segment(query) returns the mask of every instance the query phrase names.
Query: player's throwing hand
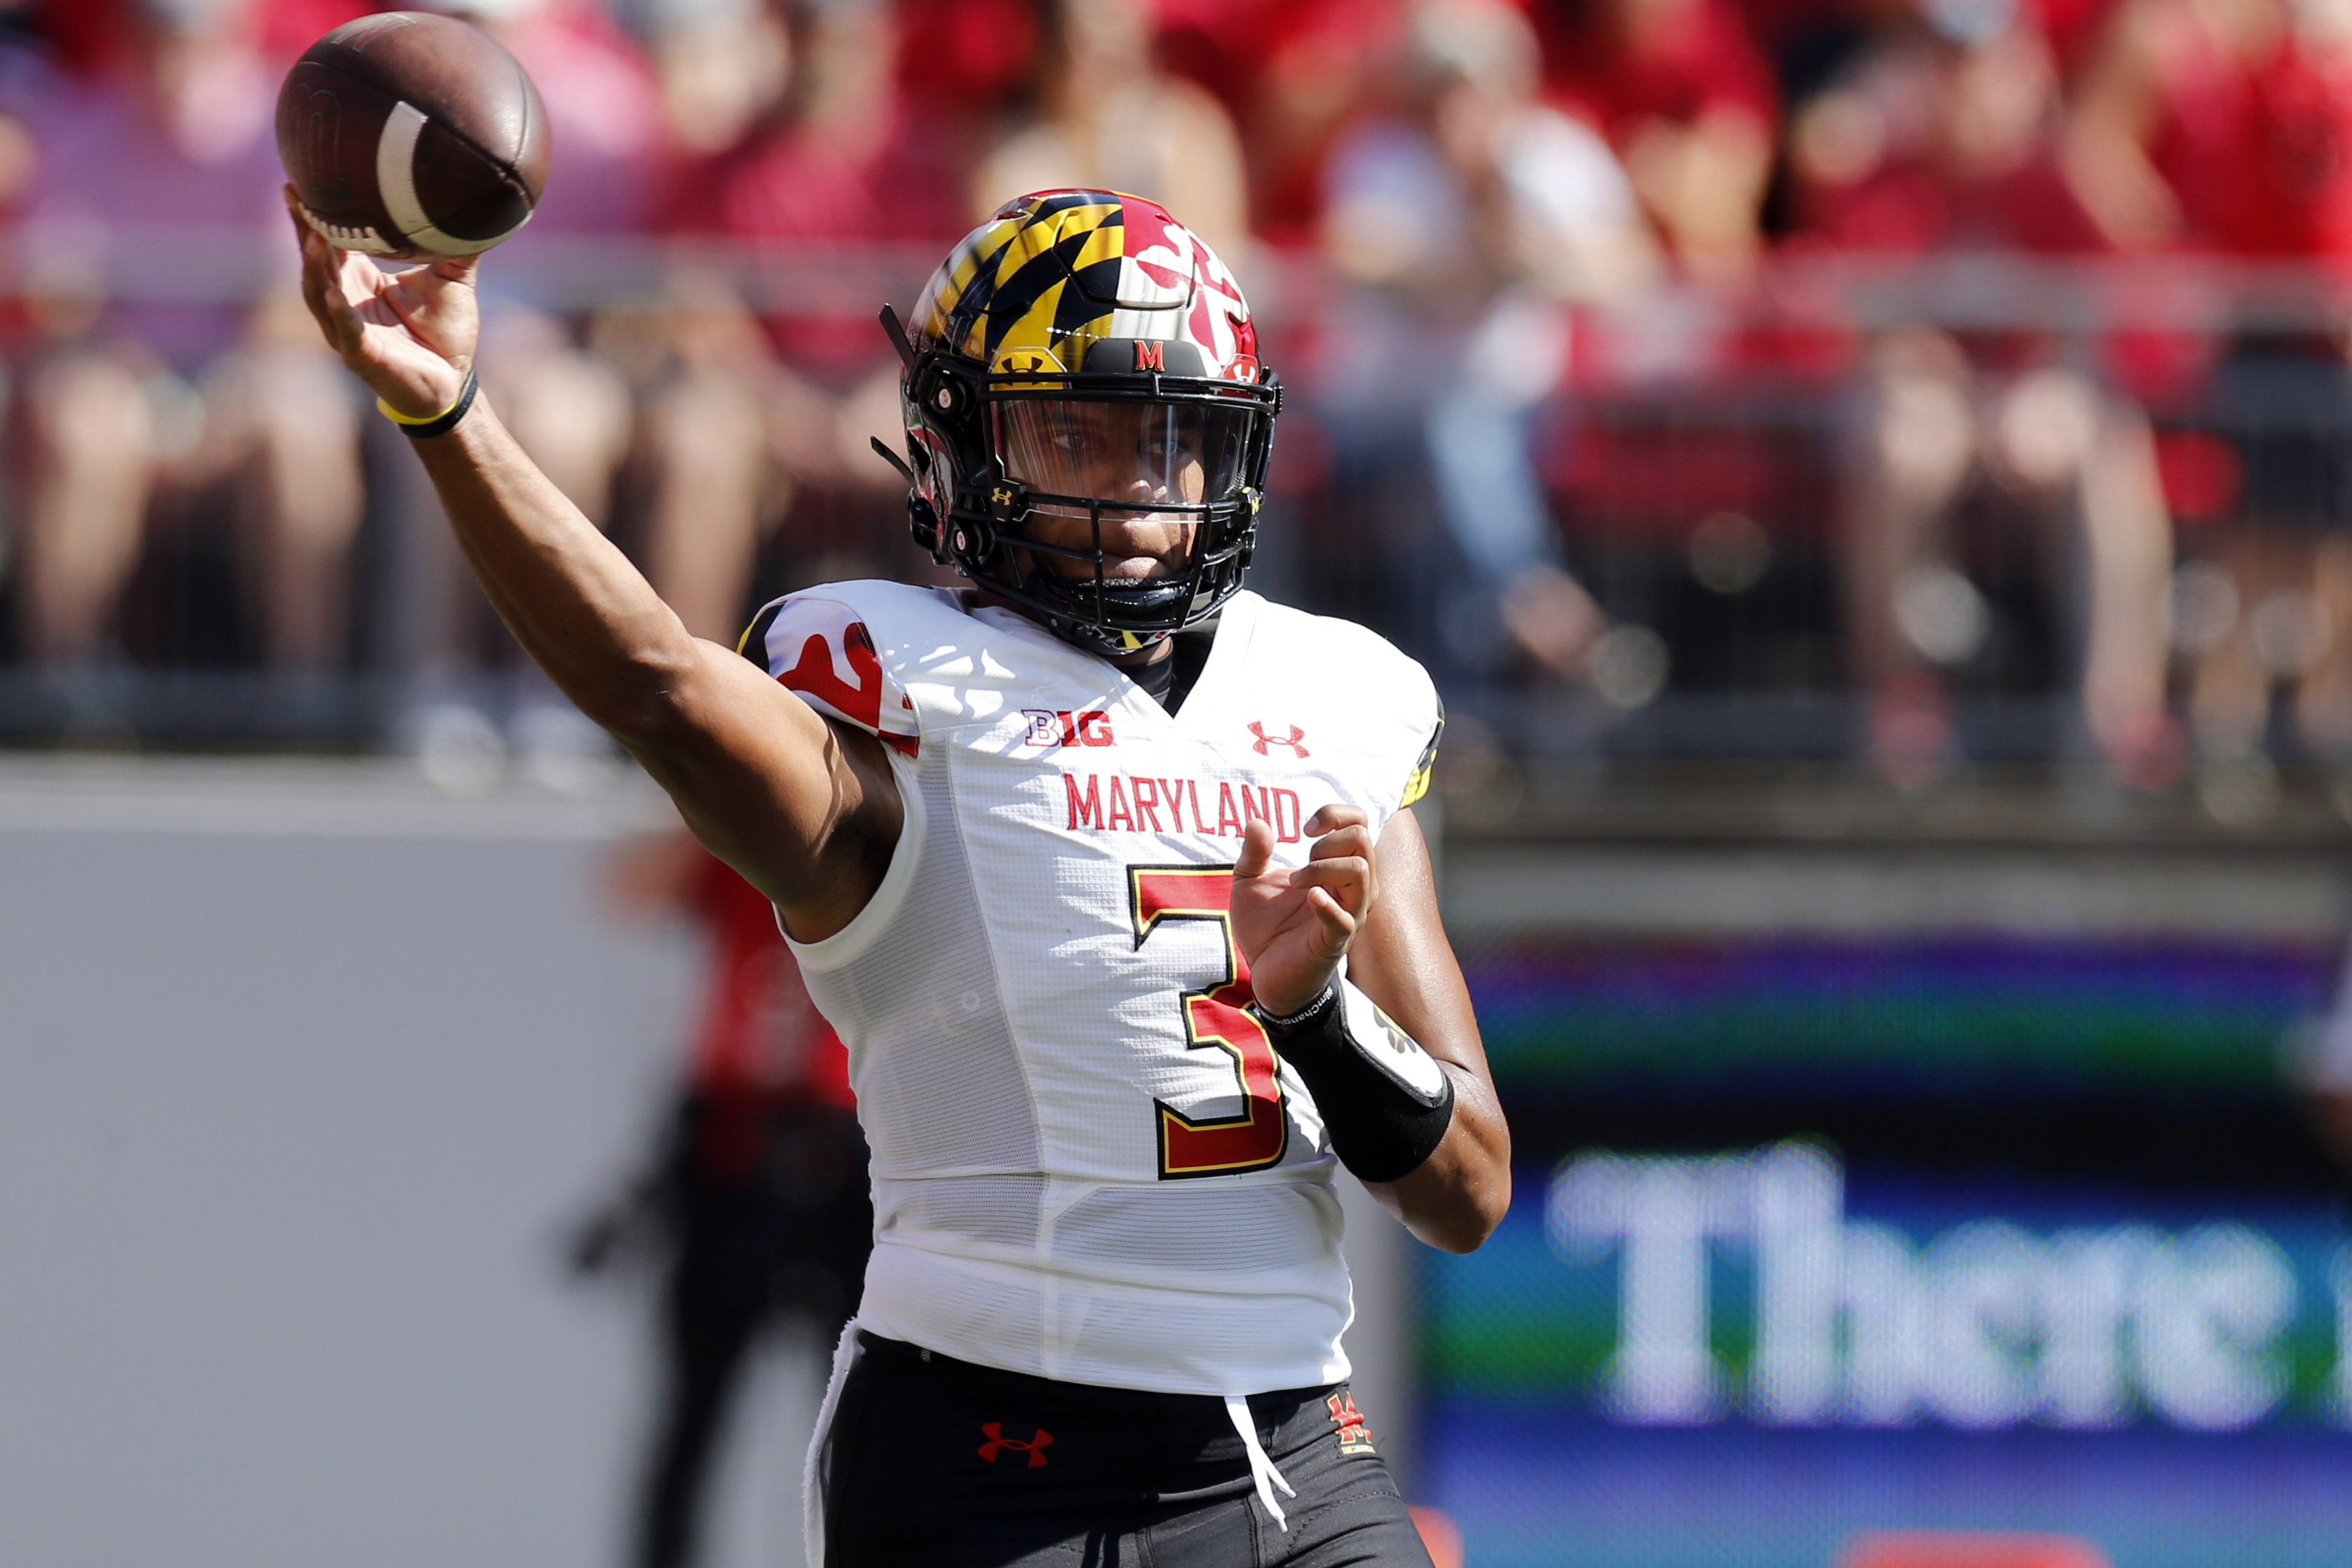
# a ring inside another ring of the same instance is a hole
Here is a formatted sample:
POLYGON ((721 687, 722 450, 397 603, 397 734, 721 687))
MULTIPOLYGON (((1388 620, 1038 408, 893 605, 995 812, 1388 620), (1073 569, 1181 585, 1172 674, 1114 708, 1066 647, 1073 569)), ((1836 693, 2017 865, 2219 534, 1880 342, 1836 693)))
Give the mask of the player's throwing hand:
POLYGON ((1335 803, 1322 808, 1307 821, 1306 831, 1316 836, 1307 866, 1292 870, 1270 866, 1275 837, 1271 825, 1261 819, 1249 822, 1233 874, 1229 906, 1236 939, 1250 971, 1253 988, 1261 1010, 1283 1017, 1303 1009, 1328 986, 1360 922, 1371 910, 1376 894, 1368 815, 1360 807, 1335 803))
POLYGON ((472 364, 479 329, 475 281, 478 257, 443 260, 398 273, 386 272, 366 255, 338 249, 301 220, 290 184, 285 192, 302 253, 302 296, 330 345, 355 374, 396 414, 412 421, 429 419, 457 402, 472 364))

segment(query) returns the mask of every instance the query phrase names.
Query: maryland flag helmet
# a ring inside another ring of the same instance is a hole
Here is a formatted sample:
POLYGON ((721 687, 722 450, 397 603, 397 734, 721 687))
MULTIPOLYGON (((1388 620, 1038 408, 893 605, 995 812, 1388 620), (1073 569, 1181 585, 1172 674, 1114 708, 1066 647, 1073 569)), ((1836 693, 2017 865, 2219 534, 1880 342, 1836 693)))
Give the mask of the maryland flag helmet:
POLYGON ((1063 638, 1108 654, 1139 650, 1211 616, 1239 587, 1253 548, 1280 389, 1260 361, 1249 310, 1233 277, 1205 244, 1154 201, 1104 191, 1056 190, 1017 197, 959 244, 928 283, 908 335, 887 308, 883 318, 907 362, 902 381, 912 533, 938 559, 1032 612, 1063 638), (1191 548, 1181 570, 1143 580, 1107 574, 1104 521, 1164 514, 1192 526, 1191 548), (1052 515, 1089 523, 1089 530, 1055 527, 1055 543, 1038 538, 1037 519, 1052 515))

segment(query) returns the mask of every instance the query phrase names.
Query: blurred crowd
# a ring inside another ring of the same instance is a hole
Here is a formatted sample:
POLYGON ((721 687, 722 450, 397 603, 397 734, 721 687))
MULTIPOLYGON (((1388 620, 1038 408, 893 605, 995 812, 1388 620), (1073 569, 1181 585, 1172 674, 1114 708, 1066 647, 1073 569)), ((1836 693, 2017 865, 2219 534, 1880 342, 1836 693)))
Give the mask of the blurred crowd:
MULTIPOLYGON (((840 575, 936 573, 904 540, 898 480, 866 444, 897 430, 896 363, 872 312, 910 296, 951 240, 1016 193, 1076 183, 1152 194, 1201 231, 1244 280, 1289 393, 1263 572, 1274 592, 1372 618, 1429 661, 1507 741, 1517 714, 1559 713, 1573 745, 1674 694, 1853 693, 1849 743, 1898 786, 1932 784, 1970 748, 1969 703, 2023 693, 2064 716, 2047 741, 2133 789, 2257 779, 2273 754, 2352 768, 2352 389, 2336 284, 2352 264, 2352 7, 2343 0, 431 0, 499 35, 537 80, 555 130, 556 167, 541 210, 488 265, 485 385, 530 452, 702 635, 730 639, 758 596, 840 575)), ((0 187, 7 387, 0 657, 77 703, 104 705, 108 671, 177 663, 268 670, 292 701, 361 669, 396 673, 395 737, 461 768, 518 753, 554 770, 593 743, 513 658, 364 402, 321 350, 293 295, 270 120, 277 80, 311 37, 372 6, 352 0, 33 0, 0 9, 0 187)))

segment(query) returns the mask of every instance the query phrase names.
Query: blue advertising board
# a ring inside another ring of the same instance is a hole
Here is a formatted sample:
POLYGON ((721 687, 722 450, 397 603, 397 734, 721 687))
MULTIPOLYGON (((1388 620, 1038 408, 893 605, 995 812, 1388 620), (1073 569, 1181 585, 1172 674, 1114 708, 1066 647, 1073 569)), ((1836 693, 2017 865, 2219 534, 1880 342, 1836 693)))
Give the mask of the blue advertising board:
MULTIPOLYGON (((1914 1156, 1883 1138, 1862 1152, 1810 1124, 1870 1129, 1872 1107, 1838 1084, 1839 1115, 1810 1115, 1804 1098, 1774 1100, 1787 1131, 1750 1142, 1633 1145, 1593 1134, 1594 1119, 1528 1117, 1510 1217, 1479 1253, 1423 1257, 1421 1494, 1454 1516, 1475 1568, 1829 1568, 1864 1531, 1948 1530, 2055 1532, 2091 1542, 2119 1568, 2312 1568, 2352 1563, 2352 1239, 2331 1166, 2311 1152, 2294 1179, 2235 1180, 2239 1152, 2145 1148, 2119 1166, 2004 1143, 2007 1094, 1974 1092, 1961 1072, 1945 1151, 1914 1156), (1549 1125, 1580 1134, 1544 1148, 1549 1125)), ((2324 969, 2273 953, 2198 1026, 2232 1051, 2229 1063, 2168 1067, 2220 1104, 2266 1095, 2293 1130, 2274 1042, 2322 991, 2324 969)), ((2032 971, 2057 1002, 2032 1026, 2052 1038, 2104 1017, 2107 1034, 2065 1066, 2077 1086, 2090 1055, 2106 1061, 2105 1127, 2083 1142, 2126 1148, 2147 1087, 2148 1045, 2116 1017, 2113 955, 2071 996, 2047 964, 2032 971)), ((1706 1125, 1769 1071, 1759 1058, 1712 1098, 1705 1074, 1645 1064, 1670 1108, 1644 1126, 1706 1125)), ((1551 1070, 1606 1107, 1643 1099, 1602 1070, 1569 1067, 1578 1027, 1566 1008, 1549 1021, 1551 1070)), ((1717 1030, 1727 1005, 1766 1013, 1787 978, 1761 966, 1759 995, 1698 997, 1717 1030)), ((1913 1061, 1913 1084, 1880 1092, 1917 1100, 1936 1064, 1913 1061)), ((1545 1105, 1543 1075, 1521 1071, 1517 1099, 1545 1105)), ((2168 1126, 2195 1125, 2194 1100, 2169 1103, 2168 1126)), ((1838 1050, 1865 1059, 1876 1044, 1863 1029, 1838 1050)), ((1865 995, 1842 1002, 1849 1019, 1886 1004, 1865 995)), ((2153 1009, 2148 1022, 2179 1036, 2185 1020, 2153 1009)), ((1646 1025, 1669 1051, 1673 1019, 1646 1025)), ((2179 968, 2148 969, 2177 988, 2179 968)))

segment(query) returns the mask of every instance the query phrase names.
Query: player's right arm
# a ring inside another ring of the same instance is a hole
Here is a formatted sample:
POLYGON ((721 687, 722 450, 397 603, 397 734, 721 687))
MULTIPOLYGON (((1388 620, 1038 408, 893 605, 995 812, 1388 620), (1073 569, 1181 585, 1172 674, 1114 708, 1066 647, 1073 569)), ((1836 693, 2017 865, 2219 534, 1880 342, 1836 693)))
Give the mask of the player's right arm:
MULTIPOLYGON (((454 430, 415 443, 465 552, 492 604, 534 660, 586 716, 610 731, 670 794, 696 836, 777 904, 793 936, 810 942, 839 932, 865 905, 888 866, 903 810, 881 747, 872 736, 830 722, 730 649, 694 638, 625 557, 539 471, 482 400, 454 430)), ((370 390, 403 416, 425 420, 455 403, 472 367, 478 329, 474 260, 441 262, 394 276, 363 256, 337 250, 299 219, 305 299, 332 347, 370 390)))

